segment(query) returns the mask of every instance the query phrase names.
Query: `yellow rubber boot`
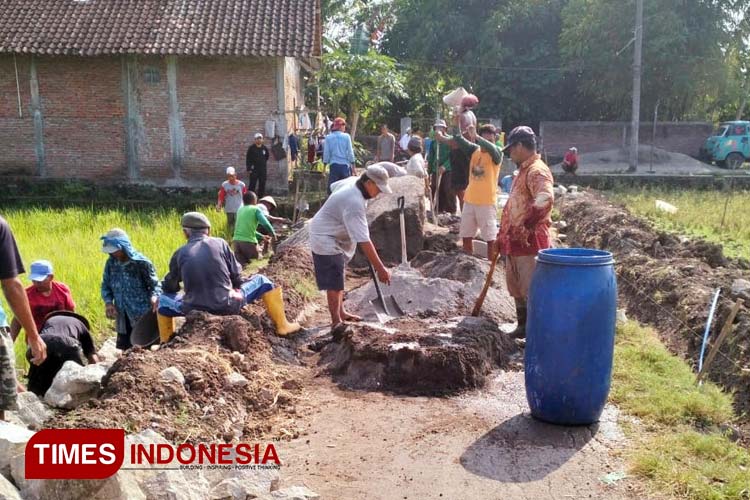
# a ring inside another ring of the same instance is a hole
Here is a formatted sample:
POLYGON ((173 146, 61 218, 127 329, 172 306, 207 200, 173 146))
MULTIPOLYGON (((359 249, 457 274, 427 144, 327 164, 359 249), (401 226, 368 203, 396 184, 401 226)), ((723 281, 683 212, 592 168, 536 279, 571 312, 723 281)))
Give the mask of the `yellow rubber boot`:
POLYGON ((300 331, 301 327, 298 323, 292 323, 288 322, 285 315, 282 291, 281 287, 277 287, 262 295, 262 298, 268 313, 275 325, 277 335, 284 336, 300 331))
POLYGON ((160 343, 166 343, 173 335, 175 331, 175 322, 174 318, 161 315, 157 313, 157 317, 158 327, 160 339, 160 343))

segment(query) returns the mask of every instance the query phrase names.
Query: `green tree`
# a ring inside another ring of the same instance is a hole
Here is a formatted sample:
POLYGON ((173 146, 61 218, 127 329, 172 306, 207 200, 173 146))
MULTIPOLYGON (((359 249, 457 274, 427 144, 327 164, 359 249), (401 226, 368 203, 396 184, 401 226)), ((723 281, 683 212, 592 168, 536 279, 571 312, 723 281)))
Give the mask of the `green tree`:
MULTIPOLYGON (((396 0, 398 21, 387 34, 384 46, 386 52, 409 66, 408 71, 415 76, 407 79, 407 91, 410 96, 417 94, 416 89, 425 85, 419 75, 428 75, 432 86, 427 93, 432 94, 446 90, 438 88, 446 81, 453 86, 459 84, 478 95, 481 104, 477 110, 478 116, 503 118, 506 124, 522 122, 534 124, 540 120, 568 116, 575 107, 570 98, 563 98, 568 90, 576 84, 577 74, 570 68, 561 68, 558 40, 561 29, 561 12, 566 0, 468 0, 459 3, 446 0, 396 0)), ((431 97, 428 103, 416 102, 412 111, 438 106, 431 97)), ((429 114, 439 111, 433 108, 429 114)))
MULTIPOLYGON (((644 29, 642 95, 642 110, 649 114, 658 100, 660 104, 660 115, 668 119, 682 119, 705 116, 708 104, 718 95, 717 75, 723 74, 725 67, 724 49, 728 42, 728 21, 731 17, 732 2, 725 0, 650 0, 644 4, 644 29)), ((570 0, 563 10, 563 29, 560 39, 561 52, 568 63, 580 63, 582 69, 579 92, 582 98, 595 104, 600 119, 623 119, 629 117, 632 86, 632 43, 635 6, 633 0, 570 0)))
POLYGON ((395 60, 373 50, 363 55, 353 55, 342 49, 337 49, 323 55, 321 71, 316 75, 324 105, 330 111, 348 116, 351 126, 351 135, 355 138, 360 119, 368 120, 379 108, 390 106, 392 98, 405 97, 402 72, 397 69, 395 60))

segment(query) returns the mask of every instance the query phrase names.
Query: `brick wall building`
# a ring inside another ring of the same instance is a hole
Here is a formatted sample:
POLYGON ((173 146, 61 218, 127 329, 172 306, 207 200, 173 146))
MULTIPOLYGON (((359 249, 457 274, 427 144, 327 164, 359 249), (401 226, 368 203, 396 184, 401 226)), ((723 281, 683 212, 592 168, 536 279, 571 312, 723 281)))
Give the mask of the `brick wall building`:
MULTIPOLYGON (((215 185, 223 176, 224 167, 232 165, 244 172, 245 153, 255 132, 264 132, 266 120, 274 120, 279 135, 284 136, 291 125, 294 106, 303 102, 301 67, 311 69, 313 58, 320 55, 320 0, 61 0, 10 0, 0 3, 0 175, 29 175, 53 178, 81 178, 108 181, 178 185, 215 185)), ((285 161, 269 163, 268 189, 278 192, 287 190, 288 167, 285 161)))

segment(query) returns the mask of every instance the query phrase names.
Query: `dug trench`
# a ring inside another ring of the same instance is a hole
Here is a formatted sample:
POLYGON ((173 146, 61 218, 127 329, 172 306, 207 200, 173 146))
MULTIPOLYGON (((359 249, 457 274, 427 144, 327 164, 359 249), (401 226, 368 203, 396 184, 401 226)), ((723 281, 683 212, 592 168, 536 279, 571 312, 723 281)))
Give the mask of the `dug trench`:
POLYGON ((625 304, 628 315, 656 327, 664 343, 675 353, 680 355, 690 364, 697 366, 704 332, 714 291, 720 287, 721 293, 710 337, 712 341, 716 339, 736 299, 740 298, 745 301, 734 321, 731 334, 721 348, 707 375, 733 394, 736 411, 747 430, 750 416, 750 290, 740 285, 750 278, 750 266, 747 261, 727 258, 719 245, 700 240, 681 237, 655 229, 650 223, 633 215, 624 207, 593 191, 565 199, 561 214, 566 223, 566 240, 569 245, 609 250, 614 254, 621 301, 625 304))
MULTIPOLYGON (((597 479, 625 467, 618 451, 624 444, 616 408, 608 406, 600 424, 572 429, 540 423, 530 418, 523 388, 522 353, 506 333, 515 319, 513 303, 505 290, 503 270, 499 266, 479 318, 468 316, 489 269, 488 261, 459 253, 455 231, 426 224, 420 209, 411 208, 407 222, 411 236, 408 266, 398 267, 398 254, 382 252, 394 273, 392 283, 384 292, 397 298, 407 316, 381 324, 375 320, 370 302, 376 295, 368 274, 360 269, 348 269, 346 307, 366 317, 363 323, 352 324, 347 334, 334 339, 329 330, 325 299, 315 288, 306 226, 285 239, 263 272, 283 288, 287 318, 300 320, 305 330, 288 338, 275 337, 273 325, 260 304, 249 305, 240 316, 216 317, 205 314, 190 314, 174 339, 155 351, 133 349, 115 362, 98 397, 72 411, 58 414, 50 427, 124 427, 131 433, 151 428, 173 442, 252 441, 275 440, 283 469, 283 484, 301 481, 325 498, 554 498, 557 494, 574 498, 628 498, 636 484, 628 479, 608 486, 597 479), (184 384, 164 381, 160 373, 171 366, 184 374, 184 384)), ((390 229, 371 234, 378 249, 380 239, 393 239, 390 229)))

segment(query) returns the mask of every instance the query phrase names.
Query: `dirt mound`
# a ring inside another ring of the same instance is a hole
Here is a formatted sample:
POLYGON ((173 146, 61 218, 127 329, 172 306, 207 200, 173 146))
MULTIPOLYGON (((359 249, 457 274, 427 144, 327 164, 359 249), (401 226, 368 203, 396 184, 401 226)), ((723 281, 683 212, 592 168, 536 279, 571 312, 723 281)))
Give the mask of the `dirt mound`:
MULTIPOLYGON (((721 246, 699 240, 691 240, 653 229, 646 221, 632 215, 624 207, 613 204, 601 196, 588 193, 566 204, 562 215, 568 223, 567 238, 570 245, 610 250, 615 256, 621 298, 625 300, 629 315, 657 327, 664 341, 672 351, 681 354, 691 363, 696 365, 713 292, 717 287, 723 290, 712 329, 711 340, 716 338, 736 297, 732 297, 731 286, 735 279, 748 279, 748 262, 724 258, 721 246)), ((721 349, 709 373, 710 377, 735 393, 736 407, 740 414, 750 412, 750 304, 744 304, 735 320, 733 333, 721 349)))
MULTIPOLYGON (((719 169, 684 154, 668 151, 657 147, 653 148, 653 158, 651 145, 640 145, 638 152, 638 161, 641 171, 652 168, 655 172, 667 174, 706 174, 715 172, 719 169)), ((579 154, 579 173, 608 173, 625 172, 629 166, 629 151, 622 149, 608 150, 579 154)), ((561 163, 553 166, 553 173, 562 173, 561 163)))
MULTIPOLYGON (((462 252, 450 254, 425 251, 415 257, 411 265, 427 278, 438 278, 454 281, 462 284, 463 295, 468 302, 470 310, 483 287, 489 270, 490 264, 487 260, 468 255, 462 252)), ((498 323, 505 323, 515 321, 515 303, 508 293, 505 283, 505 275, 503 267, 499 264, 495 270, 491 287, 486 295, 481 314, 498 323)))
POLYGON ((275 361, 270 340, 251 323, 239 316, 218 317, 203 313, 191 313, 175 339, 155 352, 137 348, 128 352, 115 363, 103 381, 103 389, 99 398, 58 417, 51 427, 123 427, 130 432, 151 428, 173 441, 222 439, 227 440, 265 436, 290 436, 296 433, 294 421, 300 386, 296 381, 297 368, 275 361), (184 375, 185 384, 161 381, 160 372, 168 367, 175 367, 184 375))
POLYGON ((417 395, 442 395, 484 386, 487 374, 494 368, 506 368, 509 363, 509 355, 516 350, 515 343, 498 329, 495 323, 483 318, 462 317, 449 320, 433 318, 403 318, 389 322, 388 329, 366 324, 353 325, 349 334, 339 341, 330 343, 323 348, 320 362, 338 383, 347 388, 366 390, 380 390, 402 394, 417 395))

